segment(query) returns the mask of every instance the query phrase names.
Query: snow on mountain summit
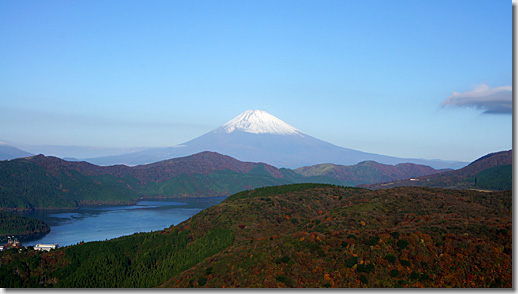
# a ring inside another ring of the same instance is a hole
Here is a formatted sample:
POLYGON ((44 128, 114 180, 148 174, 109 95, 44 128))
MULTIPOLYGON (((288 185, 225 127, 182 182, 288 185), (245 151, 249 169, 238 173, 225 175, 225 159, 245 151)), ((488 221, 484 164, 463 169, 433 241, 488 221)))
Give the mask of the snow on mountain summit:
POLYGON ((223 132, 227 133, 231 133, 236 131, 240 131, 249 133, 260 134, 266 133, 267 134, 292 135, 304 135, 299 130, 263 110, 249 110, 242 113, 230 121, 213 131, 215 133, 223 132))

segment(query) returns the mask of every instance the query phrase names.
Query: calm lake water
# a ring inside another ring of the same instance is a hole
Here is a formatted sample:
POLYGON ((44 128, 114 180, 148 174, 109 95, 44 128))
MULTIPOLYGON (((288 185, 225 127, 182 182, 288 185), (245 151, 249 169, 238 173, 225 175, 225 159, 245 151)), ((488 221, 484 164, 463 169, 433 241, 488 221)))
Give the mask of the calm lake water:
POLYGON ((23 246, 32 246, 38 243, 51 244, 58 243, 60 247, 77 244, 82 241, 86 242, 110 239, 139 232, 147 232, 160 230, 181 223, 202 210, 221 202, 225 198, 199 198, 193 199, 142 200, 131 206, 114 206, 84 207, 74 211, 31 212, 22 215, 37 218, 46 222, 51 228, 51 232, 41 238, 33 239, 20 239, 23 246))

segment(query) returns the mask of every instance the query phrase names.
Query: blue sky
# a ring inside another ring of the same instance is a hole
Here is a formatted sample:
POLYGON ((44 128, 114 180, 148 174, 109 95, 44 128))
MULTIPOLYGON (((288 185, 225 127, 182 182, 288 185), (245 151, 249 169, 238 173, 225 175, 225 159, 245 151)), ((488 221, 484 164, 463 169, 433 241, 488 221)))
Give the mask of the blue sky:
POLYGON ((0 1, 0 140, 28 144, 71 145, 106 147, 165 146, 180 144, 214 129, 248 109, 262 109, 294 126, 307 134, 340 146, 392 156, 470 161, 491 152, 512 149, 511 87, 512 83, 512 14, 510 1, 346 1, 265 1, 93 1, 41 1, 0 1))

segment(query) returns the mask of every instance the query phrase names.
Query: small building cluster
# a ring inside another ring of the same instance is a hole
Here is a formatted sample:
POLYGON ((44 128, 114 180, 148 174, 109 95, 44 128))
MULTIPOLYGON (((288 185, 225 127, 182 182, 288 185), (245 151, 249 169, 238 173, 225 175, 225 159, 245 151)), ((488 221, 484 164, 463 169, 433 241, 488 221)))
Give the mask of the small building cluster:
MULTIPOLYGON (((6 250, 13 248, 22 248, 22 246, 18 239, 13 236, 8 236, 8 242, 4 245, 0 245, 0 252, 6 250)), ((34 246, 34 250, 41 251, 49 251, 52 249, 56 249, 59 247, 58 243, 50 244, 43 244, 39 243, 41 244, 37 244, 34 246)))
POLYGON ((20 248, 21 246, 21 245, 17 238, 14 238, 14 235, 11 239, 11 237, 8 237, 8 241, 4 246, 0 246, 0 251, 6 250, 12 248, 20 248))

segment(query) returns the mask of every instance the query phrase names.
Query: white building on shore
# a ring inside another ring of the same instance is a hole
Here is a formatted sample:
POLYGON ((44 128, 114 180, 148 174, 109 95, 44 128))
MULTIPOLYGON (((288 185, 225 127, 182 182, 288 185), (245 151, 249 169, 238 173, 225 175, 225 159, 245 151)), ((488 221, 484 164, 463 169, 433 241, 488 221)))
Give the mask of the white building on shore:
POLYGON ((50 251, 51 249, 55 249, 59 247, 60 246, 56 243, 54 244, 37 244, 34 246, 34 250, 43 251, 50 251))

